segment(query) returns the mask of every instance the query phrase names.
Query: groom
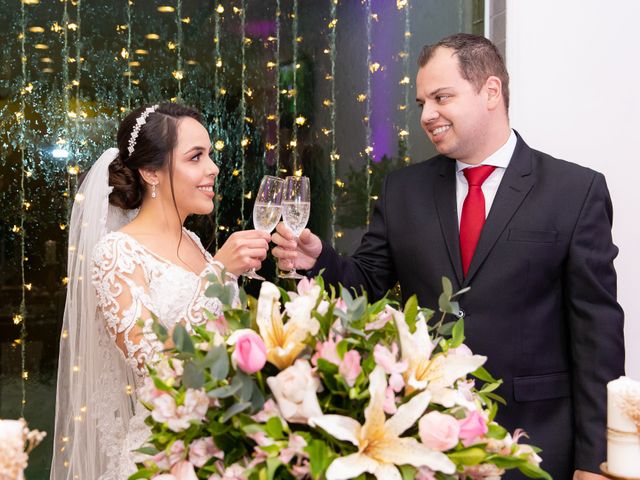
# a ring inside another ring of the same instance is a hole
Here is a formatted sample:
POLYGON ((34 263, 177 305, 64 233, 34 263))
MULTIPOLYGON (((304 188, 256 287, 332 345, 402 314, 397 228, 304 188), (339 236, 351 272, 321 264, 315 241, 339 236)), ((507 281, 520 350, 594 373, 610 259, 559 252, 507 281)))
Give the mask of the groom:
MULTIPOLYGON (((443 275, 452 279, 455 288, 472 287, 459 298, 465 317, 467 343, 474 352, 489 356, 487 368, 504 382, 500 392, 507 402, 496 419, 508 429, 523 428, 542 450, 543 466, 556 480, 598 479, 599 466, 606 456, 606 383, 624 373, 623 313, 616 300, 616 274, 612 263, 618 251, 611 239, 612 207, 604 177, 600 173, 555 158, 530 148, 519 134, 509 127, 509 75, 495 46, 483 37, 458 33, 421 50, 416 86, 422 127, 441 155, 390 174, 385 180, 367 232, 353 257, 342 257, 307 229, 296 243, 290 231, 281 223, 273 237, 275 254, 281 269, 290 269, 293 264, 314 274, 325 268, 325 282, 366 289, 371 298, 379 298, 398 281, 405 299, 415 293, 421 305, 436 305, 443 275)), ((523 478, 518 472, 504 478, 523 478)))

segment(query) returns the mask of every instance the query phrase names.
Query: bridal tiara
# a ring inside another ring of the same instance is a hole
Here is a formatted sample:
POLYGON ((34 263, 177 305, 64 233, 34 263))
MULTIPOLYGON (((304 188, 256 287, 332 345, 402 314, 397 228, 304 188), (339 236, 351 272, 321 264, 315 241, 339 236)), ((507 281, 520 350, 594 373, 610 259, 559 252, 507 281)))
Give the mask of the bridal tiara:
POLYGON ((128 144, 128 149, 130 157, 135 149, 137 138, 142 127, 146 122, 148 117, 151 113, 155 112, 159 105, 157 104, 152 106, 145 109, 142 113, 136 120, 136 124, 133 128, 128 144))

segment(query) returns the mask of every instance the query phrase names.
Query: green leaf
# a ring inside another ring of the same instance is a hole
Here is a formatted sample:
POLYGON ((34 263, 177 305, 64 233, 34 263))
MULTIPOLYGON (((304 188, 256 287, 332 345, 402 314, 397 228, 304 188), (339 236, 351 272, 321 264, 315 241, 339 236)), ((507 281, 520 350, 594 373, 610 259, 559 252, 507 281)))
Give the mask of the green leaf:
POLYGON ((484 460, 487 455, 484 449, 479 447, 471 447, 466 449, 452 452, 447 454, 451 460, 460 465, 471 466, 476 465, 480 463, 484 460))
POLYGON ((523 458, 508 456, 496 455, 491 458, 490 462, 494 464, 500 468, 510 469, 517 468, 521 466, 525 463, 527 463, 527 460, 523 458))
POLYGON ((226 423, 229 419, 235 415, 244 411, 251 407, 251 403, 247 402, 240 402, 233 405, 228 409, 224 413, 221 419, 221 422, 226 423))
POLYGON ((464 320, 465 319, 461 318, 457 321, 456 321, 452 331, 452 337, 450 345, 450 348, 456 348, 460 346, 465 339, 464 332, 464 320))
POLYGON ((145 469, 138 470, 137 472, 128 477, 128 480, 148 479, 155 475, 154 471, 145 468, 145 469))
POLYGON ((147 446, 148 447, 142 447, 131 451, 141 453, 147 455, 152 456, 156 455, 159 451, 155 447, 151 447, 147 446))
POLYGON ((459 310, 454 310, 453 306, 451 304, 450 297, 448 296, 444 293, 442 293, 439 297, 438 303, 439 305, 440 311, 451 314, 459 312, 457 311, 459 310))
POLYGON ((416 295, 412 295, 407 301, 404 308, 404 312, 405 320, 411 333, 415 332, 417 319, 418 306, 417 297, 416 295))
POLYGON ((265 398, 264 395, 259 388, 255 387, 253 391, 250 401, 251 401, 251 408, 252 412, 257 412, 261 410, 265 402, 265 398))
POLYGON ((173 341, 178 351, 185 353, 195 353, 195 348, 193 342, 184 326, 178 323, 174 328, 173 333, 173 341))
POLYGON ((487 437, 500 440, 505 438, 507 434, 507 430, 501 426, 495 423, 490 423, 488 426, 488 431, 486 435, 487 437))
POLYGON ((265 430, 269 437, 273 438, 275 440, 281 440, 285 438, 283 428, 282 422, 279 417, 276 416, 269 418, 265 425, 265 430))
POLYGON ((487 392, 489 393, 483 394, 495 401, 505 406, 507 405, 507 403, 505 399, 503 397, 492 392, 487 392))
POLYGON ((233 384, 217 388, 208 392, 207 395, 213 398, 227 398, 232 396, 242 387, 242 383, 233 383, 233 384))
POLYGON ((410 465, 401 465, 400 467, 399 465, 400 472, 402 476, 402 480, 414 480, 416 476, 417 470, 416 468, 410 465))
POLYGON ((212 365, 210 368, 210 372, 212 376, 215 380, 222 380, 226 378, 229 372, 229 363, 228 354, 225 345, 219 345, 214 347, 209 351, 205 360, 211 356, 212 360, 212 365))
POLYGON ((342 286, 340 286, 340 296, 344 301, 348 308, 350 307, 353 302, 353 298, 349 291, 345 288, 342 286))
POLYGON ((443 324, 439 327, 437 332, 438 334, 443 336, 448 337, 452 335, 453 328, 456 322, 448 322, 443 324))
POLYGON ((186 388, 190 388, 197 389, 201 388, 204 384, 205 377, 204 370, 201 366, 192 361, 190 361, 185 363, 182 378, 182 382, 186 388))
POLYGON ((170 392, 172 391, 171 387, 170 387, 159 378, 157 376, 153 375, 152 376, 152 377, 154 384, 156 388, 162 391, 170 392))
POLYGON ((473 375, 473 376, 485 382, 492 383, 497 382, 497 380, 491 376, 491 374, 483 367, 479 367, 479 368, 470 374, 473 375))
POLYGON ((543 470, 539 467, 530 463, 527 463, 519 467, 519 470, 525 475, 530 478, 542 478, 546 480, 553 480, 551 476, 547 472, 543 470))
POLYGON ((336 350, 338 354, 341 359, 344 358, 345 353, 348 351, 349 344, 350 343, 345 340, 341 340, 336 346, 336 350))
POLYGON ((253 392, 255 385, 255 383, 252 378, 239 371, 238 371, 234 378, 234 382, 237 378, 241 383, 241 388, 238 394, 239 399, 243 402, 250 402, 253 392))
POLYGON ((451 281, 446 277, 442 276, 442 281, 443 293, 450 299, 453 293, 453 289, 451 281))
POLYGON ((166 328, 157 321, 153 321, 152 329, 155 334, 160 342, 165 343, 168 338, 168 332, 166 328))
POLYGON ((330 450, 325 442, 321 440, 313 439, 304 450, 309 454, 310 468, 311 473, 314 480, 319 478, 328 467, 333 459, 333 452, 330 450))
POLYGON ((278 468, 283 464, 281 460, 277 457, 271 457, 273 458, 269 458, 266 460, 267 468, 267 480, 273 480, 273 479, 278 468))

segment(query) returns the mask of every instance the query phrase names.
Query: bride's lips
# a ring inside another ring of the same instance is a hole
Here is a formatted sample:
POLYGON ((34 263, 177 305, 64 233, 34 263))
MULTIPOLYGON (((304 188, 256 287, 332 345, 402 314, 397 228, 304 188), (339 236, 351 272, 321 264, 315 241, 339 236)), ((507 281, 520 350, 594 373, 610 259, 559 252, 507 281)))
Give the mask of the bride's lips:
POLYGON ((201 185, 197 187, 198 190, 206 196, 211 199, 213 199, 215 195, 215 194, 213 190, 213 184, 208 184, 210 185, 201 185))

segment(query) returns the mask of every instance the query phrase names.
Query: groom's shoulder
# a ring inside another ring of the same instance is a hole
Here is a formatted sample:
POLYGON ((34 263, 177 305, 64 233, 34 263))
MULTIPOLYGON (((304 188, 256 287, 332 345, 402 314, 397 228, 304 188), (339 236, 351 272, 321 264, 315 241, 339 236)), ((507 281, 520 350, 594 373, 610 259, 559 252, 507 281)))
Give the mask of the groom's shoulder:
POLYGON ((445 168, 455 163, 453 160, 442 155, 437 155, 426 160, 413 164, 402 167, 392 172, 388 176, 388 181, 395 183, 416 182, 414 181, 424 182, 426 179, 442 173, 445 168))

